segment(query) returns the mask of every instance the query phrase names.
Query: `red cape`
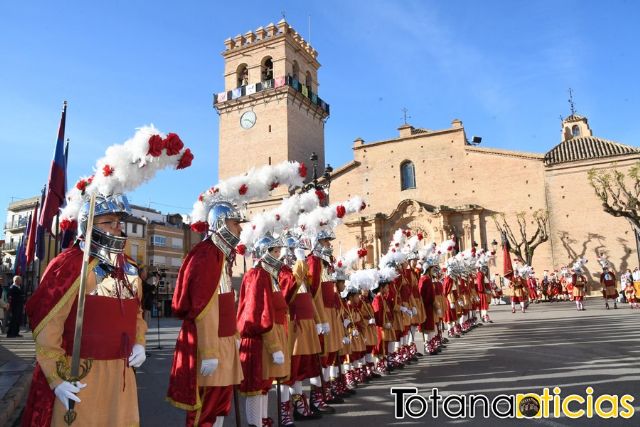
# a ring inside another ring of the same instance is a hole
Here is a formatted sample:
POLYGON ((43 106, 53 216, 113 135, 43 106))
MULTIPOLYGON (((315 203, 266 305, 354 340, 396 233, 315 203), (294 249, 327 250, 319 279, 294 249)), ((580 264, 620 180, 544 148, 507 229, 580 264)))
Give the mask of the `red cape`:
MULTIPOLYGON (((75 245, 74 247, 61 253, 49 263, 36 291, 28 300, 26 306, 26 312, 29 318, 30 326, 34 331, 43 327, 42 322, 55 306, 69 290, 80 274, 83 252, 75 245)), ((42 427, 50 425, 55 397, 39 364, 36 363, 26 406, 22 416, 22 426, 42 427)))
POLYGON ((206 239, 195 246, 186 257, 180 269, 176 283, 172 304, 173 314, 184 320, 176 342, 171 371, 167 398, 174 406, 187 410, 196 410, 201 404, 198 399, 197 386, 197 332, 195 322, 196 317, 202 312, 209 302, 217 289, 222 272, 224 254, 210 239, 206 239))
POLYGON ((268 272, 260 267, 253 267, 244 274, 240 291, 237 316, 237 327, 241 336, 240 355, 240 361, 242 366, 244 377, 240 385, 240 391, 244 393, 253 393, 264 388, 262 360, 263 343, 262 335, 270 331, 275 323, 275 312, 273 301, 272 279, 268 272))

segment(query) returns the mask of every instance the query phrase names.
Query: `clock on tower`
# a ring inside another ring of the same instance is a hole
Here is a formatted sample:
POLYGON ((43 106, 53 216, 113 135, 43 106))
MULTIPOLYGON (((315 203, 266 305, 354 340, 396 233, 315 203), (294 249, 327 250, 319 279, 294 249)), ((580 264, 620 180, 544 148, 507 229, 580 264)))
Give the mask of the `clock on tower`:
POLYGON ((226 40, 223 55, 225 62, 224 90, 214 95, 214 106, 219 115, 219 180, 241 174, 252 167, 276 163, 287 160, 307 161, 312 152, 318 153, 318 164, 324 165, 324 124, 329 115, 329 106, 318 94, 318 68, 317 53, 284 19, 276 25, 271 24, 226 40))

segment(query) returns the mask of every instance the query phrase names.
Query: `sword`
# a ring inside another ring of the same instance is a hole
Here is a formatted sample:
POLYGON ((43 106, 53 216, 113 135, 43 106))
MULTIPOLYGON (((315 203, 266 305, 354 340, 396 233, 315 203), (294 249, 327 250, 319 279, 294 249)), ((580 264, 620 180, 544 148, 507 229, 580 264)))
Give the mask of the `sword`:
MULTIPOLYGON (((85 305, 85 296, 91 242, 96 199, 95 191, 90 198, 84 249, 83 250, 83 260, 81 269, 80 282, 77 307, 75 329, 70 371, 69 376, 65 379, 71 382, 79 381, 87 375, 91 367, 91 360, 87 360, 83 363, 81 372, 80 356, 84 309, 85 305)), ((74 409, 75 401, 69 399, 69 408, 64 417, 66 424, 70 425, 75 421, 77 414, 74 409)))

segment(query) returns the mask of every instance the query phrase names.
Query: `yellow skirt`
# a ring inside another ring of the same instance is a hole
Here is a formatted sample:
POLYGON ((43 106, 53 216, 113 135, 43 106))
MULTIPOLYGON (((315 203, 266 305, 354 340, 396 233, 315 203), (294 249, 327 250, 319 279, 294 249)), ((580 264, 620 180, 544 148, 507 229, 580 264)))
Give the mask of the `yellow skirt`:
POLYGON ((289 348, 292 355, 307 355, 318 354, 322 352, 314 321, 313 319, 303 319, 295 322, 289 322, 289 348))
POLYGON ((291 370, 291 356, 288 345, 286 332, 284 325, 278 324, 274 324, 272 331, 273 335, 279 346, 283 349, 284 357, 284 363, 280 365, 274 363, 272 354, 269 351, 263 343, 262 356, 262 363, 263 379, 289 377, 291 370))

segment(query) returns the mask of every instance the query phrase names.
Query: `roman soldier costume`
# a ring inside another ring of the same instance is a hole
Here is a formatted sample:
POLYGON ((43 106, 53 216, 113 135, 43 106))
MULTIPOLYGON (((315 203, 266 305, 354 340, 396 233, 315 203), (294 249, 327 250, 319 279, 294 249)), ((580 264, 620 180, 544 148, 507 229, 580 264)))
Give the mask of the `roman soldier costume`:
POLYGON ((290 271, 282 271, 283 265, 273 251, 282 247, 282 241, 268 233, 258 241, 253 250, 254 257, 257 261, 255 266, 245 273, 241 286, 238 310, 238 328, 241 337, 240 356, 244 378, 240 385, 240 392, 246 396, 246 416, 248 424, 257 427, 274 423, 268 417, 267 405, 268 392, 275 379, 286 379, 290 372, 290 352, 286 333, 289 317, 288 307, 282 290, 294 288, 295 280, 290 271))
POLYGON ((61 214, 61 228, 70 232, 77 226, 77 240, 71 248, 61 253, 49 263, 37 289, 26 305, 36 347, 36 363, 28 399, 22 418, 22 426, 61 426, 70 424, 99 426, 138 425, 140 421, 134 368, 139 367, 145 360, 145 334, 147 326, 142 317, 141 303, 142 289, 137 267, 124 253, 126 241, 119 222, 131 212, 125 192, 131 191, 165 167, 184 168, 189 166, 193 156, 176 134, 162 135, 154 127, 143 127, 125 144, 109 147, 106 156, 97 162, 95 176, 78 181, 66 196, 67 203, 61 214), (73 343, 76 321, 81 322, 82 332, 81 343, 73 343), (69 367, 76 363, 81 367, 78 378, 69 367), (74 359, 71 352, 79 345, 80 360, 74 359), (78 296, 79 290, 85 290, 84 302, 78 296), (89 264, 83 268, 83 257, 89 264), (85 314, 77 319, 77 312, 85 314), (82 270, 87 275, 80 278, 82 270), (144 174, 139 171, 144 166, 144 174))
POLYGON ((586 289, 586 280, 584 276, 584 265, 588 261, 584 258, 580 258, 573 264, 573 268, 571 270, 570 275, 568 280, 573 284, 573 295, 577 310, 581 311, 585 310, 583 303, 584 298, 586 289))
POLYGON ((609 262, 603 255, 598 260, 598 261, 602 267, 603 271, 600 277, 600 284, 602 287, 602 293, 605 300, 605 308, 610 309, 608 300, 613 298, 614 305, 614 309, 617 309, 617 304, 616 300, 618 297, 618 292, 616 288, 616 279, 615 274, 611 271, 609 262))
POLYGON ((206 233, 206 238, 192 249, 185 259, 179 273, 172 304, 173 311, 183 322, 176 344, 170 378, 167 400, 175 406, 187 411, 186 426, 212 425, 220 427, 230 411, 233 386, 241 383, 243 375, 238 349, 240 342, 236 321, 235 296, 231 280, 231 269, 235 258, 239 235, 240 223, 245 220, 237 205, 258 198, 265 198, 278 184, 301 186, 307 170, 296 162, 284 162, 278 165, 259 168, 248 174, 228 179, 211 188, 199 196, 192 213, 192 230, 206 233))
POLYGON ((491 285, 488 278, 489 275, 488 262, 492 255, 488 252, 483 252, 478 257, 476 264, 477 270, 475 278, 475 287, 479 300, 479 308, 481 316, 483 322, 488 322, 493 323, 490 319, 488 314, 489 306, 489 299, 491 296, 491 285))

